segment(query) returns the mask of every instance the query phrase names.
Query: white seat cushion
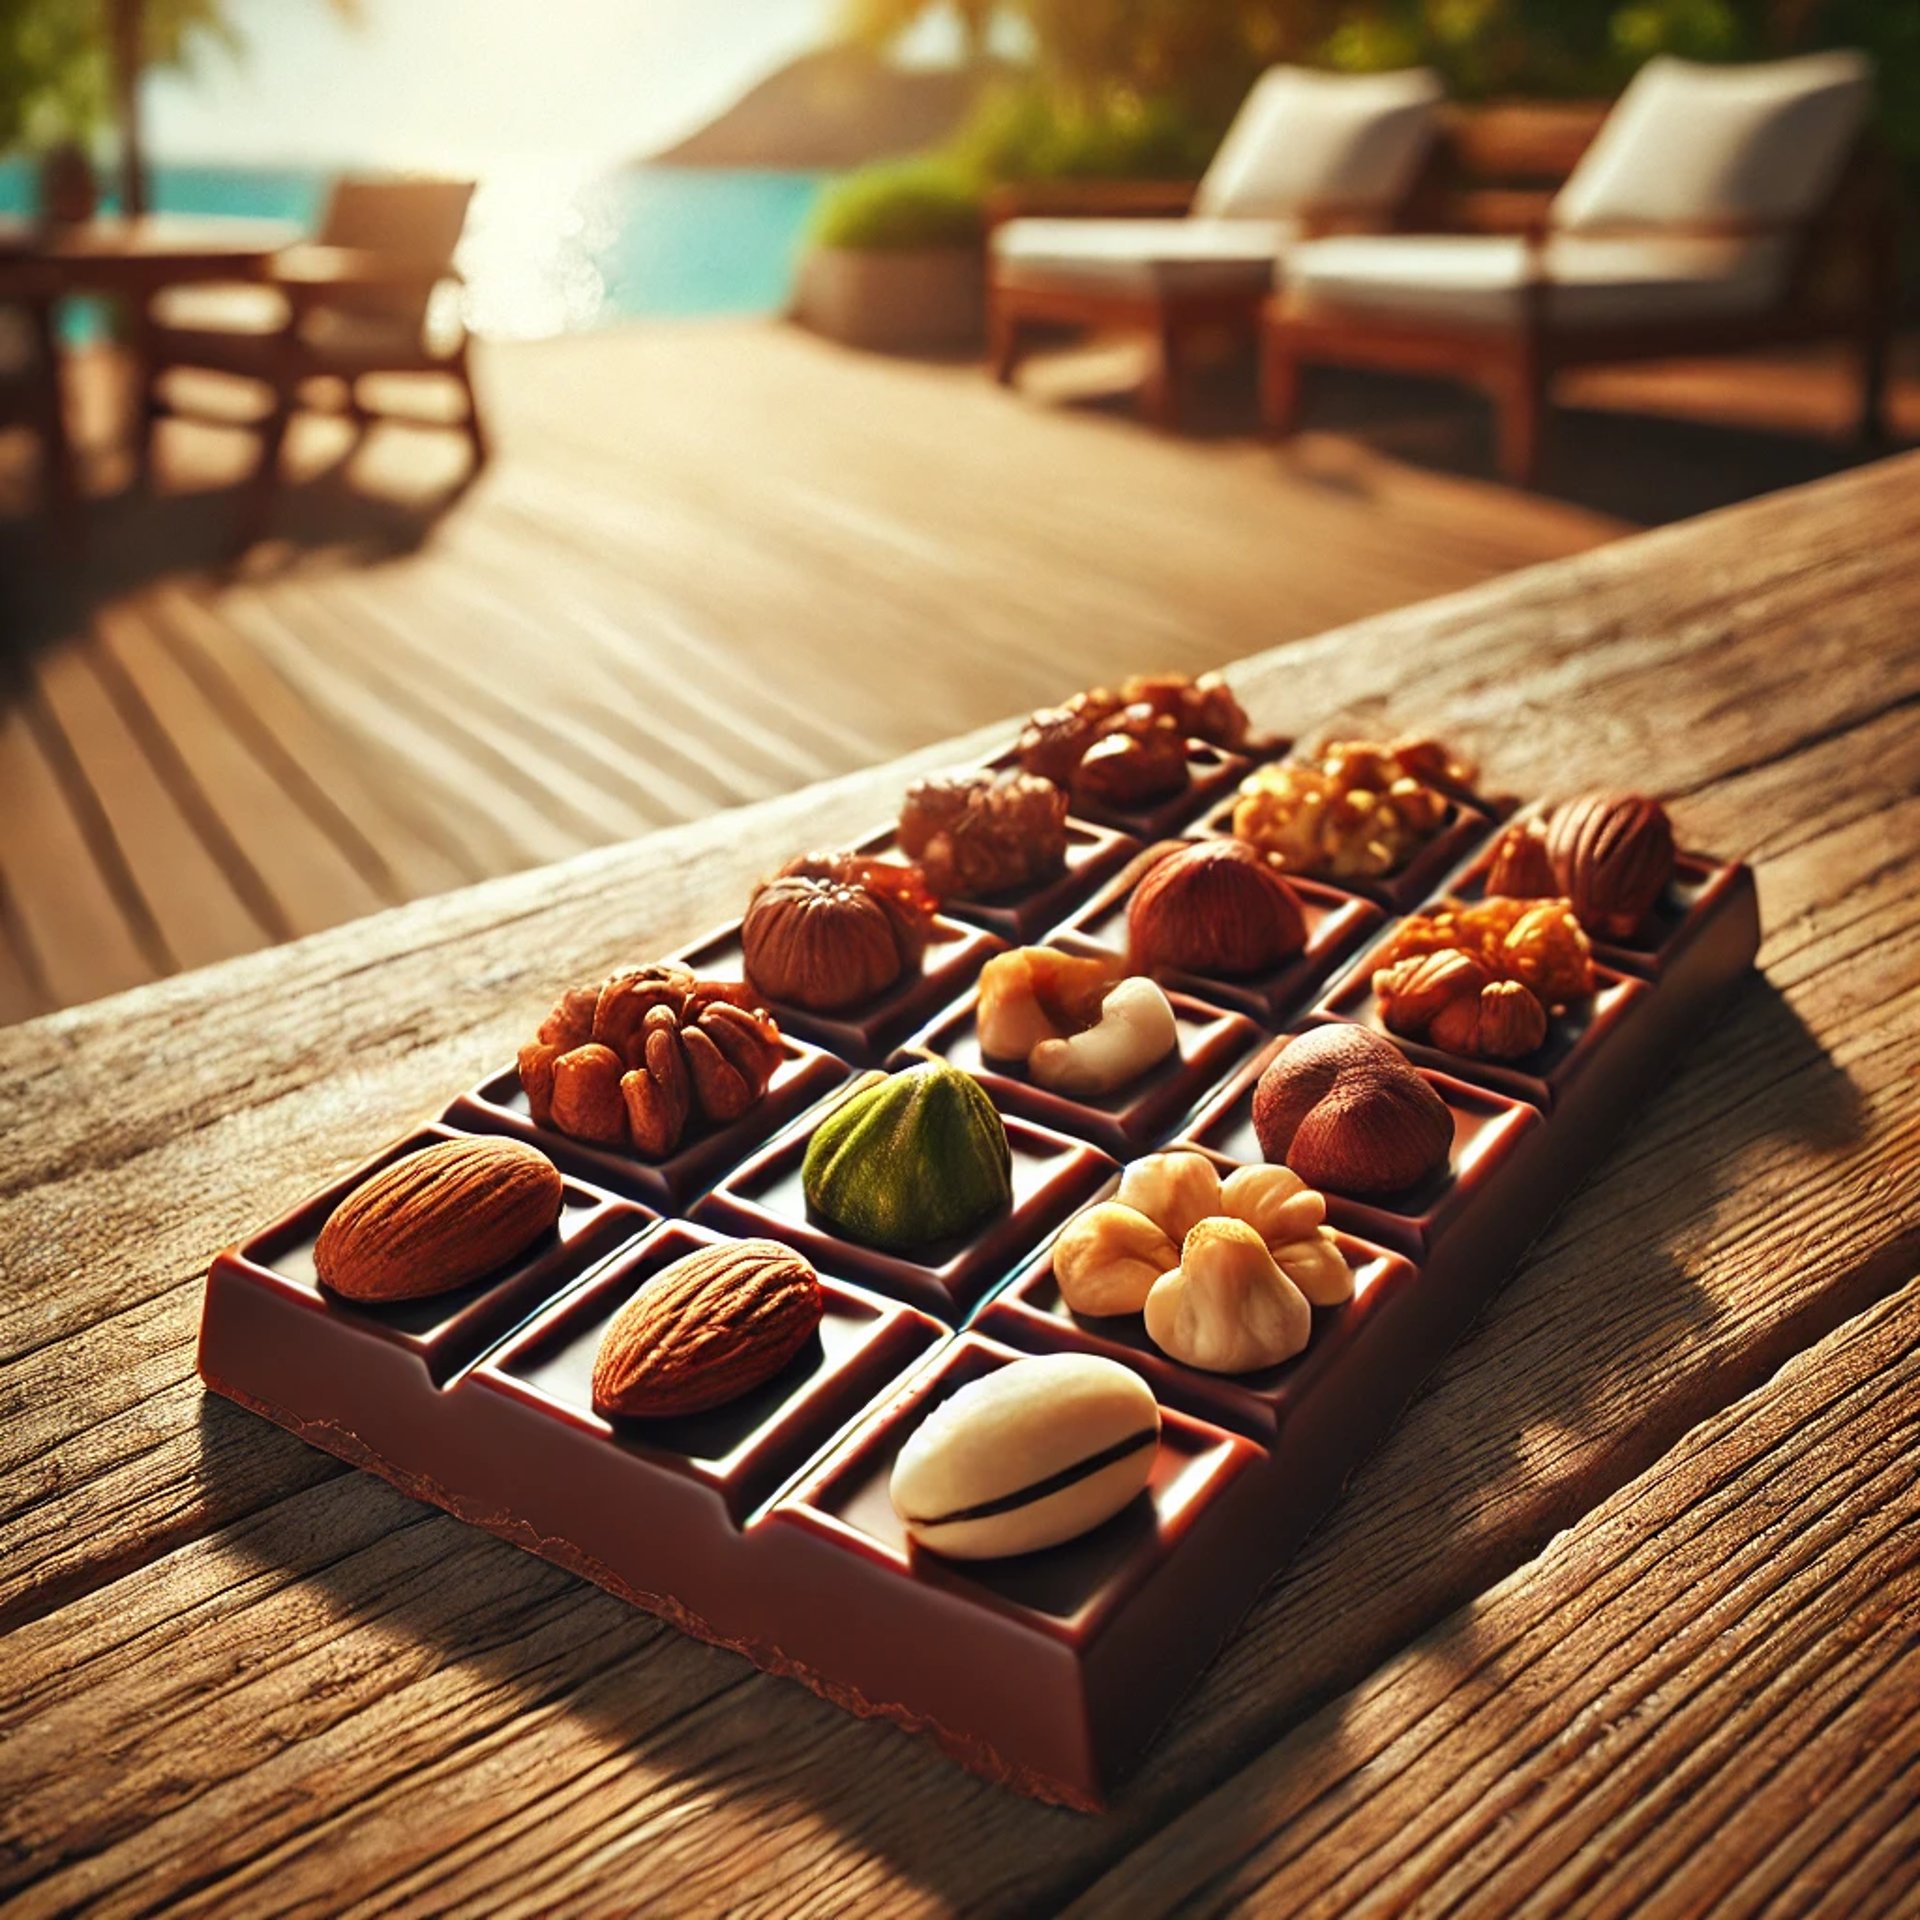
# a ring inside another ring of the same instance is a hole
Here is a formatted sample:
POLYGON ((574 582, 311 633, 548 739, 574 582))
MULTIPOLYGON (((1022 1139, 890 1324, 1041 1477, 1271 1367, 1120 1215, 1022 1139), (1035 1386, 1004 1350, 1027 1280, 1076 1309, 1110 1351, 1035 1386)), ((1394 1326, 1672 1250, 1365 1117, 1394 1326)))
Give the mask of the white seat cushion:
POLYGON ((155 323, 170 330, 263 336, 281 332, 289 318, 289 302, 274 288, 260 284, 211 282, 166 288, 155 295, 148 309, 155 323))
MULTIPOLYGON (((1336 236, 1298 246, 1287 261, 1286 285, 1303 307, 1414 321, 1499 327, 1517 322, 1524 310, 1528 262, 1525 242, 1512 236, 1336 236)), ((1549 318, 1574 327, 1616 327, 1678 319, 1738 315, 1763 309, 1773 297, 1782 250, 1779 242, 1670 237, 1554 234, 1545 245, 1549 318)))
POLYGON ((1406 194, 1433 138, 1444 88, 1429 68, 1365 75, 1328 74, 1295 67, 1274 67, 1263 74, 1241 108, 1197 190, 1195 215, 1236 219, 1280 218, 1317 205, 1386 212, 1406 194))
POLYGON ((1634 78, 1554 201, 1553 224, 1568 230, 1627 225, 1786 221, 1812 214, 1829 193, 1870 111, 1872 83, 1870 64, 1858 53, 1832 52, 1749 66, 1706 66, 1668 57, 1652 59, 1634 78))
POLYGON ((1193 217, 1164 219, 1080 218, 1020 218, 998 227, 992 241, 997 280, 1008 285, 1040 285, 1142 295, 1244 291, 1257 294, 1271 284, 1277 261, 1297 237, 1298 228, 1288 220, 1226 220, 1193 217))

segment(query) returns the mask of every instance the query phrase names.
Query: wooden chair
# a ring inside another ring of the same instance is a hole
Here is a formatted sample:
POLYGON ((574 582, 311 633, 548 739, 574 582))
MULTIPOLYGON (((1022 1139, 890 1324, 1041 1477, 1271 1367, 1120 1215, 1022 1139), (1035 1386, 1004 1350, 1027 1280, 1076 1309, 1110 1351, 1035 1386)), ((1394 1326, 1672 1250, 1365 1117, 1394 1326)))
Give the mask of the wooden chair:
POLYGON ((1199 330, 1225 327, 1252 336, 1279 262, 1306 233, 1388 227, 1413 189, 1432 141, 1441 95, 1440 81, 1427 70, 1364 76, 1336 76, 1277 66, 1258 81, 1200 182, 1066 183, 1003 190, 989 210, 988 332, 991 371, 1005 385, 1015 376, 1026 333, 1035 326, 1125 329, 1145 333, 1156 349, 1143 400, 1148 416, 1163 427, 1176 424, 1178 371, 1183 343, 1199 330))
POLYGON ((146 460, 158 420, 185 412, 166 390, 168 374, 184 369, 222 373, 266 386, 268 409, 256 422, 262 441, 256 512, 263 520, 278 482, 281 449, 293 414, 320 380, 331 382, 343 393, 345 410, 364 425, 374 421, 360 385, 369 376, 399 373, 441 376, 457 385, 476 468, 489 451, 472 378, 467 331, 457 316, 436 309, 434 294, 460 279, 452 263, 474 189, 470 181, 348 180, 336 183, 316 241, 283 250, 263 284, 170 289, 155 296, 146 309, 138 347, 144 357, 146 460))
POLYGON ((66 418, 54 313, 55 289, 46 276, 27 264, 0 259, 0 431, 21 427, 33 432, 40 446, 41 492, 46 511, 62 543, 69 546, 79 539, 80 497, 74 452, 66 418))
POLYGON ((1482 388, 1497 407, 1499 467, 1517 485, 1536 482, 1553 377, 1572 367, 1731 351, 1772 343, 1842 338, 1860 355, 1862 433, 1878 433, 1894 305, 1894 204, 1887 170, 1867 140, 1871 76, 1860 56, 1830 53, 1742 69, 1650 62, 1610 111, 1551 110, 1532 126, 1518 109, 1456 117, 1442 140, 1446 177, 1433 204, 1415 214, 1441 232, 1319 240, 1295 250, 1285 286, 1267 304, 1262 323, 1262 405, 1268 429, 1283 438, 1298 424, 1302 367, 1327 364, 1454 378, 1482 388), (1550 195, 1508 176, 1559 169, 1564 183, 1550 195))

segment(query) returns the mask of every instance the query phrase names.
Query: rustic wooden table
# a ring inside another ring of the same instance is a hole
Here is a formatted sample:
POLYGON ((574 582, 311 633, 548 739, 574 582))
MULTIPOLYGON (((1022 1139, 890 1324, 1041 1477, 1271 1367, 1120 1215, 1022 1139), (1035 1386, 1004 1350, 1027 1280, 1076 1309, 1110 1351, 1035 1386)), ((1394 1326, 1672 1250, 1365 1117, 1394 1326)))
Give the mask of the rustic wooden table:
POLYGON ((0 1869, 20 1911, 489 1909, 1124 1911, 1251 1904, 1269 1911, 1913 1911, 1920 1898, 1920 1350, 1920 456, 1648 536, 1243 662, 1234 675, 1260 720, 1282 728, 1434 726, 1467 742, 1516 790, 1631 782, 1669 794, 1687 840, 1755 863, 1766 925, 1762 973, 1548 1234, 1203 1681, 1108 1817, 1052 1812, 979 1783, 898 1732, 859 1723, 202 1393, 192 1371, 201 1274, 211 1251, 343 1169, 501 1058, 557 984, 674 943, 737 905, 752 874, 791 847, 860 829, 891 806, 908 770, 973 750, 983 738, 0 1032, 5 1376, 0 1869))

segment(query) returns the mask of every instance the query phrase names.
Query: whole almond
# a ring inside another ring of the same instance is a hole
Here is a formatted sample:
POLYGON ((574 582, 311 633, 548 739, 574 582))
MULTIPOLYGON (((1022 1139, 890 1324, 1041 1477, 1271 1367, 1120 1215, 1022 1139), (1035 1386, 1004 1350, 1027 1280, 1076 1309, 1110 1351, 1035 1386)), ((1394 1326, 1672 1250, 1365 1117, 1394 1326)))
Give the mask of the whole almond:
POLYGON ((1583 928, 1601 938, 1630 939, 1672 878, 1675 853, 1671 821, 1659 802, 1638 793, 1593 792, 1568 801, 1556 810, 1547 829, 1547 850, 1561 890, 1583 928))
POLYGON ((391 1164, 358 1186, 333 1210, 317 1238, 313 1258, 319 1279, 338 1294, 362 1302, 396 1302, 442 1293, 480 1279, 527 1249, 557 1222, 563 1201, 563 1179, 551 1162, 534 1147, 508 1138, 477 1138, 442 1141, 391 1164))
POLYGON ((824 1298, 815 1271, 802 1256, 770 1240, 753 1239, 719 1243, 687 1255, 653 1276, 610 1322, 597 1353, 591 1381, 594 1409, 605 1415, 659 1417, 703 1412, 740 1397, 778 1374, 816 1332, 823 1314, 824 1298))

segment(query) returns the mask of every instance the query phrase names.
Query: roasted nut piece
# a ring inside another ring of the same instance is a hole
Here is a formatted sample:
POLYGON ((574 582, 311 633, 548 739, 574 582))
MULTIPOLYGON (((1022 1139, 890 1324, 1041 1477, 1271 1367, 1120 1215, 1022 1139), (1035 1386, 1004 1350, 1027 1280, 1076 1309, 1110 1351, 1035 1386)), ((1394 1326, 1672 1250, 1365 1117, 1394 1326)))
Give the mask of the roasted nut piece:
POLYGON ((1571 902, 1575 916, 1587 931, 1603 938, 1630 939, 1671 880, 1674 863, 1674 842, 1670 819, 1659 802, 1639 794, 1595 792, 1568 801, 1555 810, 1547 831, 1546 849, 1558 883, 1557 890, 1571 902))
POLYGON ((981 1051, 991 1059, 1027 1060, 1035 1047, 1091 1025, 1100 1018, 1101 1003, 1122 974, 1119 961, 1108 958, 1073 956, 1049 947, 1026 947, 993 956, 981 970, 976 1020, 981 1051))
POLYGON ((1359 1196, 1392 1194, 1413 1186, 1446 1165, 1452 1147, 1453 1121, 1446 1104, 1392 1043, 1367 1028, 1329 1025, 1292 1038, 1262 1074, 1255 1091, 1252 1122, 1266 1158, 1284 1162, 1315 1188, 1359 1196))
POLYGON ((1029 1072, 1039 1085, 1067 1095, 1100 1096, 1130 1084, 1174 1051, 1179 1041, 1174 1010, 1159 985, 1143 976, 1131 976, 1110 989, 1101 1004, 1097 1022, 1079 1033, 1039 1042, 1028 1057, 1029 1072))
POLYGON ((1443 1009, 1462 1000, 1476 1001, 1482 989, 1493 979, 1491 972, 1474 954, 1457 949, 1443 949, 1429 953, 1411 955, 1372 974, 1372 989, 1382 1021, 1392 1032, 1413 1037, 1423 1033, 1443 1009))
POLYGON ((1249 724, 1246 713, 1220 674, 1207 673, 1194 680, 1177 674, 1131 676, 1120 686, 1120 700, 1128 706, 1144 705, 1174 721, 1184 735, 1228 749, 1238 749, 1246 743, 1249 724))
POLYGON ((1497 837, 1487 874, 1486 891, 1491 896, 1532 899, 1557 897, 1563 893, 1547 851, 1544 827, 1536 818, 1510 822, 1497 837))
POLYGON ((1141 806, 1182 792, 1189 782, 1186 735, 1172 720, 1152 716, 1150 709, 1127 708, 1117 720, 1109 721, 1084 753, 1073 776, 1074 794, 1118 808, 1141 806))
POLYGON ((892 1505, 915 1544, 953 1558, 984 1559, 1034 1551, 1077 1537, 1116 1514, 1148 1485, 1157 1455, 1160 1417, 1152 1392, 1133 1370, 1100 1356, 1074 1354, 1014 1360, 963 1386, 930 1412, 899 1451, 889 1484, 892 1505))
POLYGON ((1022 769, 1069 788, 1083 756, 1098 734, 1100 723, 1122 707, 1119 697, 1103 688, 1076 695, 1057 707, 1039 709, 1029 717, 1014 749, 1022 769))
POLYGON ((1129 958, 1134 970, 1151 973, 1173 970, 1232 977, 1262 972, 1303 949, 1308 929, 1296 895, 1262 855, 1237 841, 1212 840, 1176 847, 1155 861, 1135 887, 1128 906, 1129 958))
POLYGON ((1437 741, 1421 740, 1382 746, 1360 742, 1333 743, 1311 759, 1289 760, 1255 770, 1242 785, 1232 820, 1235 837, 1267 853, 1286 871, 1335 878, 1375 878, 1394 873, 1445 824, 1450 807, 1449 790, 1471 778, 1472 767, 1453 759, 1437 741))
POLYGON ((1179 1248, 1155 1222, 1132 1206, 1109 1200, 1086 1208, 1062 1229, 1053 1251, 1053 1272, 1063 1300, 1072 1312, 1089 1316, 1106 1316, 1140 1312, 1156 1279, 1179 1263, 1179 1248))
POLYGON ((1431 913, 1410 916, 1383 945, 1378 956, 1380 970, 1390 970, 1409 957, 1455 950, 1474 956, 1495 978, 1515 980, 1528 987, 1547 1008, 1560 1007, 1591 994, 1594 986, 1589 944, 1567 901, 1495 898, 1473 903, 1444 901, 1431 913))
POLYGON ((1258 1232, 1240 1220, 1216 1217, 1196 1225, 1185 1238, 1178 1265, 1155 1281, 1145 1303, 1145 1328, 1158 1347, 1180 1362, 1207 1371, 1238 1374, 1275 1365, 1305 1350, 1312 1332, 1310 1302, 1281 1269, 1258 1232))
POLYGON ((1548 1025, 1546 1012, 1530 989, 1516 980, 1496 979, 1480 959, 1460 949, 1446 949, 1408 957, 1374 973, 1372 987, 1382 1019, 1390 1031, 1409 1037, 1426 1036, 1436 1046, 1459 1054, 1492 1059, 1517 1059, 1538 1049, 1545 1041, 1548 1025))
POLYGON ((537 1040, 519 1050, 519 1076, 535 1123, 596 1144, 626 1148, 652 1160, 670 1156, 695 1120, 719 1126, 739 1118, 764 1095, 783 1053, 779 1029, 748 987, 728 982, 702 982, 685 969, 665 962, 615 977, 597 989, 569 989, 542 1023, 537 1040))
POLYGON ((986 772, 943 775, 919 780, 908 790, 897 830, 901 850, 920 863, 929 889, 942 898, 956 896, 983 897, 1032 884, 1062 871, 1066 856, 1067 794, 1050 780, 1019 770, 996 775, 986 772))
POLYGON ((1273 1164, 1253 1164, 1237 1168, 1222 1185, 1221 1212, 1254 1228, 1269 1248, 1304 1239, 1316 1232, 1325 1220, 1325 1199, 1289 1168, 1273 1164))
POLYGON ((808 854, 791 861, 756 890, 742 925, 741 939, 749 978, 766 995, 818 1013, 865 1005, 920 963, 937 904, 918 867, 848 854, 808 854))
POLYGON ((1205 1155, 1191 1150, 1172 1150, 1143 1157, 1126 1165, 1115 1199, 1151 1220, 1177 1246, 1198 1222, 1223 1211, 1222 1184, 1216 1167, 1205 1155))
POLYGON ((535 1147, 508 1139, 474 1138, 443 1141, 392 1163, 351 1191, 326 1219, 314 1246, 314 1269, 323 1284, 345 1297, 362 1302, 387 1303, 426 1297, 477 1281, 521 1253, 555 1225, 564 1200, 560 1173, 535 1147))
POLYGON ((818 1330, 825 1302, 815 1270, 800 1254, 765 1239, 723 1242, 688 1254, 653 1276, 610 1322, 597 1352, 592 1377, 592 1402, 598 1413, 633 1417, 668 1417, 702 1412, 733 1401, 776 1376, 818 1330))

